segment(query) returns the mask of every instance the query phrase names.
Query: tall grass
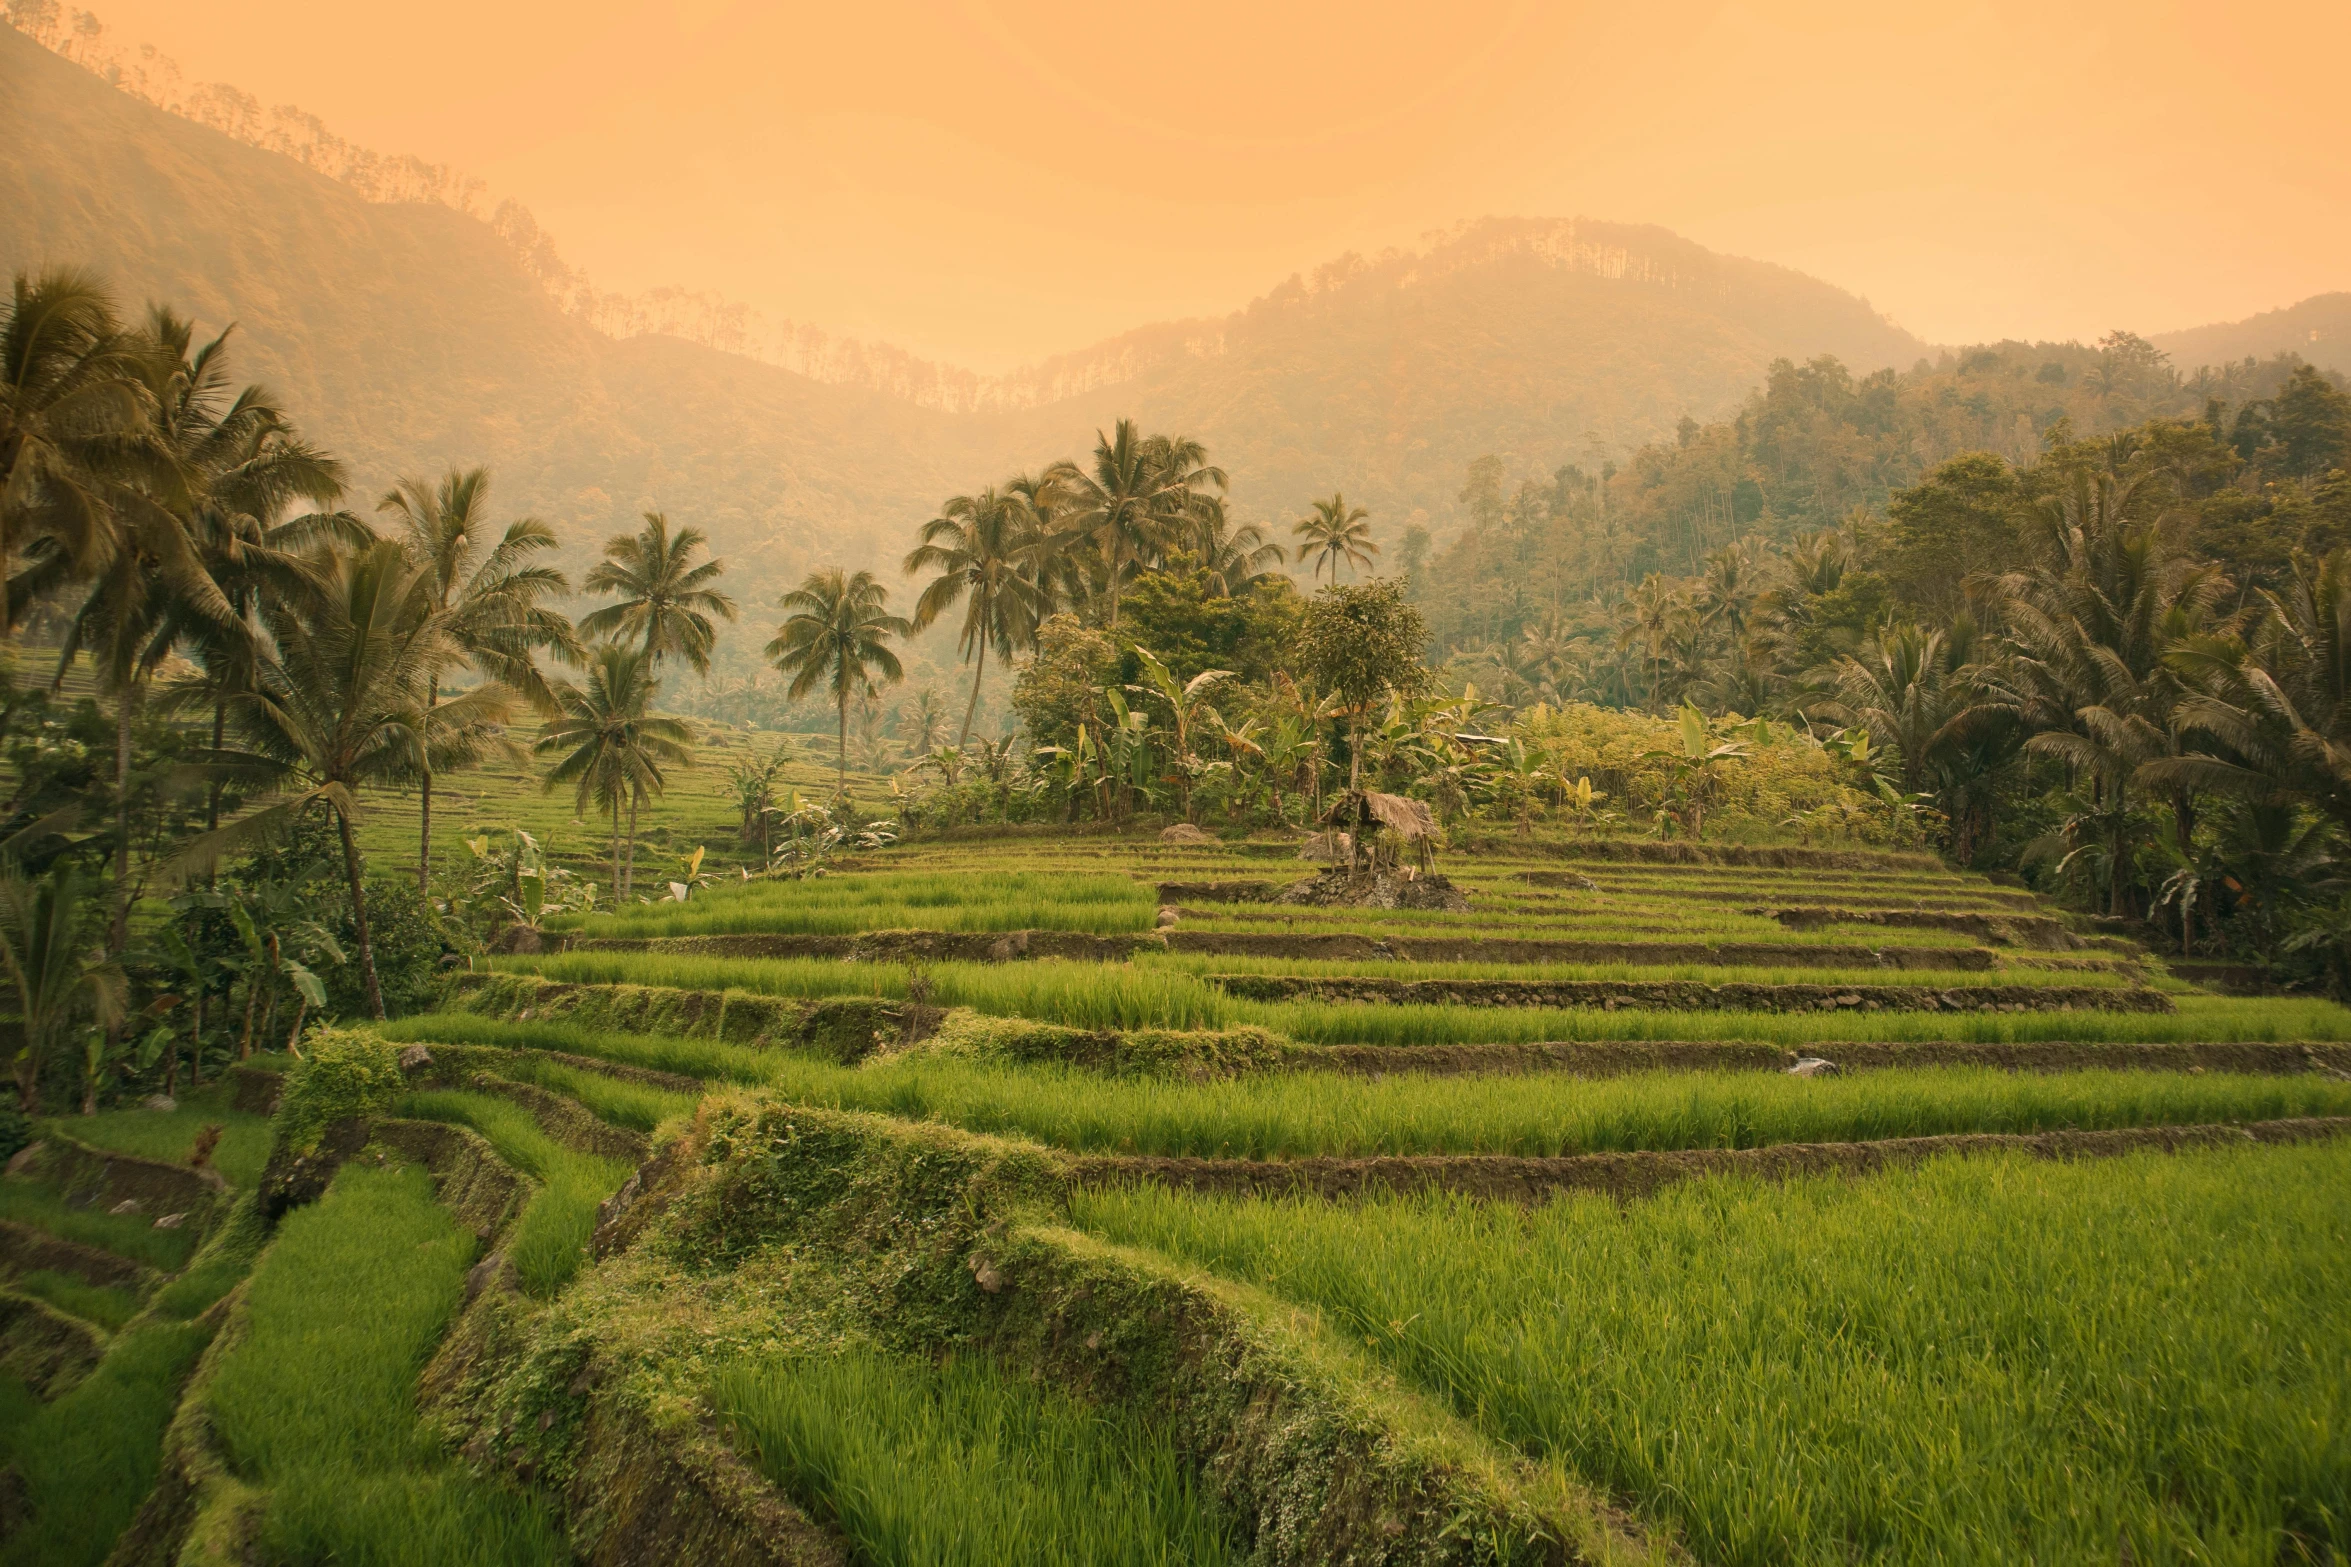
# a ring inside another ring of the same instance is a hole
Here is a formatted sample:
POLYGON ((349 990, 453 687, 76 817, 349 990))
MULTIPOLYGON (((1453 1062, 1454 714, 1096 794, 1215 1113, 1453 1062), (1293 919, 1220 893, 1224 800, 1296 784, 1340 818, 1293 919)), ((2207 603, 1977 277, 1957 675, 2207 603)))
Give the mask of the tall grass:
POLYGON ((585 1261, 598 1206, 626 1179, 632 1168, 625 1162, 572 1150, 550 1137, 527 1111, 509 1099, 476 1092, 435 1090, 411 1094, 401 1101, 397 1114, 464 1125, 483 1135, 506 1162, 539 1183, 508 1241, 508 1255, 526 1292, 541 1298, 552 1297, 585 1261))
POLYGON ((430 1179, 419 1166, 344 1169, 319 1203, 289 1215, 253 1277, 246 1300, 247 1332, 206 1392, 214 1421, 238 1470, 270 1491, 263 1549, 274 1560, 396 1567, 441 1567, 450 1562, 555 1563, 569 1559, 558 1532, 539 1505, 469 1471, 442 1451, 416 1420, 415 1379, 459 1304, 476 1243, 434 1199, 430 1179))
POLYGON ((2069 1165, 2014 1159, 1954 1159, 1861 1181, 1822 1180, 1775 1187, 1724 1178, 1691 1184, 1629 1208, 1576 1196, 1534 1210, 1437 1198, 1343 1204, 1199 1201, 1152 1188, 1079 1197, 1079 1222, 1103 1235, 1201 1263, 1312 1306, 1502 1441, 1550 1458, 1681 1526, 1699 1560, 1727 1563, 2114 1561, 2252 1564, 2339 1559, 2351 1550, 2351 1339, 2342 1330, 2351 1280, 2351 1148, 2334 1143, 2069 1165))
POLYGON ((700 1095, 634 1082, 525 1054, 497 1064, 499 1076, 534 1084, 577 1100, 594 1115, 608 1123, 639 1131, 651 1131, 666 1119, 691 1112, 700 1095))
POLYGON ((641 904, 566 922, 586 936, 630 938, 744 933, 847 934, 873 930, 914 928, 971 931, 1058 929, 1105 933, 1149 930, 1157 917, 1153 889, 1123 874, 1020 872, 992 875, 930 871, 849 874, 802 881, 764 881, 709 888, 684 903, 641 904))
POLYGON ((137 1295, 125 1288, 93 1285, 76 1276, 45 1269, 32 1270, 8 1280, 8 1289, 42 1301, 62 1312, 112 1332, 120 1328, 141 1310, 137 1295))
POLYGON ((972 1131, 1013 1134, 1077 1150, 1213 1157, 1468 1153, 1550 1156, 1609 1150, 1738 1147, 1968 1132, 2012 1132, 2246 1121, 2304 1115, 2351 1114, 2351 1084, 2326 1078, 2108 1071, 2021 1075, 1980 1068, 1892 1070, 1845 1079, 1793 1079, 1772 1073, 1658 1073, 1594 1080, 1547 1074, 1493 1078, 1399 1075, 1378 1080, 1309 1072, 1209 1083, 1123 1080, 1054 1067, 1011 1067, 945 1058, 910 1058, 847 1068, 795 1054, 703 1041, 588 1032, 562 1023, 515 1025, 456 1015, 410 1019, 390 1026, 395 1038, 552 1049, 768 1087, 804 1103, 946 1122, 972 1131))
POLYGON ((969 1356, 939 1367, 856 1349, 834 1358, 748 1360, 723 1368, 713 1389, 718 1408, 762 1471, 842 1529, 861 1561, 879 1567, 956 1567, 976 1563, 1021 1563, 1052 1567, 1154 1567, 1181 1562, 1206 1567, 1236 1558, 1224 1532, 1164 1435, 1123 1411, 1097 1409, 1009 1376, 969 1356))
POLYGON ((211 1161, 230 1185, 243 1189, 256 1185, 267 1159, 271 1136, 269 1118, 234 1109, 231 1086, 224 1081, 183 1095, 171 1112, 130 1108, 56 1119, 51 1123, 57 1130, 91 1146, 174 1164, 185 1164, 204 1125, 218 1125, 224 1129, 211 1161))
POLYGON ((232 1217, 185 1272, 156 1293, 145 1311, 118 1331, 92 1374, 50 1404, 36 1404, 11 1377, 0 1381, 16 1398, 0 1399, 0 1457, 23 1481, 23 1513, 0 1547, 0 1564, 15 1567, 96 1567, 155 1484, 163 1435, 175 1412, 183 1382, 213 1335, 202 1315, 243 1277, 262 1241, 261 1227, 248 1207, 232 1217))
MULTIPOLYGON (((1628 1039, 1755 1040, 1796 1045, 1828 1040, 2117 1041, 2351 1039, 2351 1011, 2333 1003, 2289 998, 2230 999, 2181 996, 2174 1014, 2039 1011, 2022 1013, 1764 1012, 1503 1008, 1426 1005, 1242 1001, 1165 962, 1105 964, 1036 960, 1001 964, 941 963, 923 969, 934 1002, 1091 1028, 1262 1026, 1310 1043, 1392 1045, 1628 1039)), ((867 995, 904 999, 908 973, 902 966, 795 959, 732 959, 657 952, 574 952, 541 957, 496 959, 496 966, 578 984, 630 983, 799 997, 867 995)), ((2006 975, 1973 975, 1966 982, 2007 981, 2006 975)), ((1900 982, 1905 975, 1881 973, 1879 979, 1900 982)))
POLYGON ((175 1271, 187 1262, 202 1236, 188 1226, 158 1231, 151 1216, 133 1214, 117 1216, 101 1209, 70 1206, 52 1186, 28 1180, 12 1179, 0 1182, 0 1219, 30 1225, 60 1238, 104 1249, 165 1272, 175 1271))

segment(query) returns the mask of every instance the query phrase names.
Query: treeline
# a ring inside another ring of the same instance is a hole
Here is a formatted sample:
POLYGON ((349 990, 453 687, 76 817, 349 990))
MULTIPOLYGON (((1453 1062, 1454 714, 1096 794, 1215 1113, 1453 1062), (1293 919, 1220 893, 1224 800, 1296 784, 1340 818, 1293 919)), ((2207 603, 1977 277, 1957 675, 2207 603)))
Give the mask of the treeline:
POLYGON ((1589 475, 1572 468, 1503 496, 1496 464, 1473 467, 1466 496, 1472 523, 1415 581, 1451 685, 1512 705, 1571 702, 1783 719, 1825 733, 1866 731, 1892 782, 1937 813, 1943 847, 1965 864, 2023 869, 2113 914, 2158 918, 2180 942, 2291 970, 2323 963, 2341 983, 2351 917, 2343 832, 2351 823, 2351 721, 2340 649, 2351 634, 2351 398, 2336 377, 2286 359, 2179 375, 2146 343, 2118 335, 2094 350, 1992 347, 1936 367, 1853 380, 1832 362, 1779 366, 1738 418, 1639 453, 1624 471, 1589 475))
POLYGON ((611 822, 614 896, 630 890, 636 815, 687 757, 685 726, 654 711, 665 659, 706 668, 717 622, 735 616, 698 532, 649 513, 639 533, 614 537, 580 586, 614 600, 575 625, 556 609, 573 585, 546 561, 556 536, 539 520, 493 521, 484 470, 399 481, 365 518, 344 507, 345 475, 263 387, 236 382, 227 334, 206 341, 167 307, 126 323, 99 280, 60 270, 16 278, 0 324, 0 545, 7 567, 0 621, 9 673, 0 719, 9 793, 0 811, 0 1014, 23 1107, 72 1088, 84 1106, 131 1079, 171 1089, 224 1054, 291 1044, 319 1009, 382 1015, 422 998, 446 952, 477 947, 487 925, 539 919, 566 878, 522 839, 471 877, 436 879, 433 807, 437 779, 490 758, 542 757, 545 783, 611 822), (355 830, 370 793, 411 792, 421 807, 413 872, 372 874, 355 830))

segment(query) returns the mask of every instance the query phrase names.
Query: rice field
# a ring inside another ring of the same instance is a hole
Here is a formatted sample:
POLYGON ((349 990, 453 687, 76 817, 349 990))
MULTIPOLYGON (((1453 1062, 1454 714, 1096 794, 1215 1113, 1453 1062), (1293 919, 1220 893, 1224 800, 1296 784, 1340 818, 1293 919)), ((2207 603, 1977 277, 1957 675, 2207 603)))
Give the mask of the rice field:
POLYGON ((517 1023, 453 1014, 402 1020, 384 1030, 395 1040, 490 1045, 516 1051, 526 1067, 532 1050, 550 1050, 772 1089, 795 1102, 941 1122, 977 1132, 1011 1134, 1072 1150, 1177 1156, 1271 1158, 1334 1155, 1498 1154, 1543 1157, 1618 1150, 1722 1148, 1976 1132, 2029 1132, 2351 1115, 2351 1083, 2321 1076, 2277 1077, 2102 1071, 2022 1075, 1981 1068, 1905 1068, 1840 1079, 1796 1079, 1765 1073, 1656 1073, 1596 1080, 1542 1073, 1508 1078, 1399 1076, 1376 1079, 1307 1072, 1203 1083, 1119 1079, 1057 1066, 1010 1067, 940 1057, 884 1058, 854 1067, 718 1041, 596 1032, 561 1023, 517 1023))
POLYGON ((1149 888, 1127 877, 1102 874, 1069 876, 1027 872, 987 878, 911 872, 847 874, 802 880, 764 880, 727 887, 723 882, 680 903, 646 904, 555 922, 585 937, 656 938, 745 933, 844 934, 893 929, 929 929, 958 931, 1071 930, 1105 934, 1152 929, 1158 907, 1149 888))
MULTIPOLYGON (((1025 1017, 1089 1028, 1212 1028, 1257 1025, 1306 1043, 1388 1045, 1624 1039, 1741 1039, 1798 1045, 1819 1040, 2247 1040, 2339 1040, 2351 1038, 2351 1011, 2331 1002, 2293 998, 2218 998, 2183 992, 2171 1014, 2032 1011, 2009 1013, 1798 1013, 1466 1007, 1382 1003, 1260 1002, 1237 999, 1168 960, 1103 965, 1050 959, 1000 964, 940 963, 921 969, 932 1000, 1001 1016, 1025 1017)), ((859 995, 904 999, 910 974, 903 965, 810 959, 737 959, 673 953, 593 951, 490 960, 490 966, 583 985, 624 983, 795 997, 859 995)), ((1790 971, 1798 983, 1827 983, 1819 970, 1790 971)), ((1880 971, 1871 982, 1910 982, 1916 977, 1880 971)), ((1979 983, 1991 976, 1976 975, 1953 982, 1979 983)))
POLYGON ((934 1366, 856 1348, 835 1356, 749 1359, 723 1367, 715 1379, 713 1403, 757 1467, 848 1537, 860 1562, 880 1567, 928 1567, 1015 1562, 1046 1567, 1213 1567, 1242 1558, 1193 1475, 1162 1436, 1134 1417, 1104 1412, 963 1355, 934 1366))
POLYGON ((1087 1229, 1250 1281, 1313 1311, 1507 1445, 1568 1470, 1678 1524, 1699 1560, 1728 1563, 2107 1561, 2255 1564, 2341 1558, 2351 1550, 2351 1349, 2341 1304, 2351 1289, 2351 1147, 2339 1144, 2068 1164, 1958 1158, 1872 1178, 1775 1185, 1711 1178, 1628 1207, 1577 1195, 1532 1210, 1438 1198, 1346 1204, 1205 1201, 1151 1188, 1086 1193, 1076 1207, 1087 1229))
POLYGON ((369 1567, 444 1567, 447 1563, 554 1564, 570 1558, 543 1505, 470 1470, 444 1451, 417 1420, 416 1378, 458 1306, 478 1244, 435 1199, 430 1177, 417 1165, 345 1168, 319 1203, 289 1214, 252 1277, 244 1303, 246 1331, 203 1394, 212 1419, 237 1470, 269 1490, 261 1544, 272 1560, 365 1564, 369 1567))
POLYGON ((463 1125, 483 1135, 508 1165, 539 1183, 506 1241, 506 1251, 526 1293, 549 1299, 574 1276, 585 1260, 598 1206, 631 1172, 627 1163, 570 1149, 553 1139, 526 1110, 509 1100, 477 1092, 438 1090, 409 1095, 397 1106, 396 1114, 463 1125))

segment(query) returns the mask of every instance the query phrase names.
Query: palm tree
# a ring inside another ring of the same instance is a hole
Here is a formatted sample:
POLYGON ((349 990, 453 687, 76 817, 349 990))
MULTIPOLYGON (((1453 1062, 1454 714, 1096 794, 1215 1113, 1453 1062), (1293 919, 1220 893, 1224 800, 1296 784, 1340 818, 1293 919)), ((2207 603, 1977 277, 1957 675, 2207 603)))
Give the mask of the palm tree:
POLYGON ((1058 466, 1049 473, 1070 495, 1065 527, 1092 550, 1097 594, 1108 597, 1110 625, 1117 625, 1119 592, 1137 571, 1159 559, 1187 527, 1197 525, 1209 492, 1222 492, 1228 483, 1224 471, 1207 463, 1205 446, 1187 437, 1143 436, 1132 420, 1119 420, 1110 436, 1099 432, 1091 467, 1058 466))
POLYGON ((264 606, 271 650, 258 664, 254 689, 230 698, 230 720, 255 768, 298 785, 295 791, 258 803, 243 817, 195 840, 181 855, 182 867, 202 869, 229 853, 286 830, 313 804, 330 810, 340 835, 363 983, 372 1015, 385 1016, 365 898, 363 861, 355 837, 360 788, 398 783, 424 770, 442 770, 482 746, 516 701, 502 685, 490 680, 433 707, 425 700, 434 678, 466 657, 455 630, 455 611, 436 608, 433 578, 394 540, 382 540, 325 567, 323 591, 314 602, 264 606))
POLYGON ((77 866, 62 859, 45 878, 31 882, 13 871, 0 878, 0 962, 13 993, 17 1037, 12 1066, 22 1111, 38 1114, 41 1070, 84 1015, 102 1029, 118 1026, 124 1012, 125 984, 120 968, 96 950, 91 931, 92 898, 77 866))
POLYGON ((1268 579, 1287 559, 1282 545, 1268 540, 1262 527, 1255 523, 1231 525, 1221 496, 1204 497, 1204 516, 1194 546, 1216 592, 1230 598, 1245 595, 1260 581, 1268 579))
POLYGON ((133 891, 129 867, 129 775, 132 723, 154 671, 182 639, 227 642, 249 641, 249 631, 209 570, 207 540, 238 528, 234 519, 297 499, 330 505, 342 488, 340 466, 293 439, 286 419, 258 385, 233 392, 226 356, 227 332, 198 348, 192 325, 159 306, 151 310, 133 366, 139 372, 150 416, 148 439, 159 462, 144 485, 116 485, 109 490, 110 540, 97 559, 91 588, 60 651, 59 678, 85 648, 93 654, 99 686, 114 700, 116 715, 116 909, 109 950, 124 950, 133 891))
POLYGON ((653 656, 645 649, 608 643, 595 646, 589 655, 584 687, 564 683, 554 688, 559 714, 547 721, 534 754, 561 757, 544 780, 548 791, 568 783, 576 787, 576 808, 584 816, 592 805, 610 813, 612 822, 613 892, 617 903, 633 881, 633 847, 637 807, 666 789, 662 764, 689 765, 691 732, 684 722, 651 714, 650 705, 659 685, 653 677, 653 656), (628 806, 627 861, 623 859, 622 807, 628 806))
POLYGON ((1022 571, 1041 544, 1036 514, 1020 490, 991 488, 975 496, 957 496, 944 503, 939 515, 922 526, 919 546, 904 558, 905 573, 936 569, 939 573, 919 596, 911 623, 913 631, 926 630, 959 601, 966 604, 958 644, 961 658, 975 660, 971 694, 957 743, 958 750, 968 744, 990 645, 1004 658, 1031 639, 1039 619, 1039 592, 1022 571))
POLYGON ((1648 708, 1654 713, 1661 686, 1664 653, 1676 633, 1690 618, 1690 611, 1678 588, 1657 573, 1651 571, 1620 606, 1616 645, 1621 651, 1644 645, 1648 654, 1652 675, 1648 697, 1648 708))
MULTIPOLYGON (((543 716, 559 710, 554 694, 534 658, 545 650, 568 662, 579 658, 579 644, 568 618, 541 605, 543 600, 569 593, 568 579, 552 566, 529 564, 529 557, 559 547, 553 529, 530 517, 510 523, 496 544, 485 547, 492 526, 485 515, 491 476, 485 468, 462 470, 451 467, 436 485, 405 477, 380 499, 377 511, 398 514, 411 557, 430 575, 434 611, 448 615, 451 632, 473 668, 518 694, 543 716)), ((428 888, 431 859, 433 778, 428 770, 418 779, 420 807, 419 890, 428 888)), ((439 704, 438 673, 427 684, 426 707, 439 704)))
POLYGON ((605 559, 590 569, 582 584, 584 591, 617 595, 620 601, 590 614, 578 624, 580 635, 638 640, 655 661, 671 652, 683 656, 698 673, 707 674, 715 635, 713 616, 732 622, 738 611, 733 599, 709 586, 726 569, 723 561, 714 559, 697 566, 689 564, 694 553, 707 545, 706 537, 698 528, 682 528, 672 537, 664 513, 646 512, 645 525, 636 535, 614 535, 604 546, 605 559))
POLYGON ((884 639, 910 633, 909 622, 886 612, 887 589, 867 570, 847 577, 839 567, 813 573, 779 602, 790 613, 765 651, 780 672, 791 677, 786 700, 799 700, 824 682, 838 705, 838 789, 846 794, 847 707, 852 696, 874 690, 873 670, 889 682, 903 679, 903 667, 884 639))
POLYGON ((1313 514, 1296 522, 1293 530, 1301 539, 1299 551, 1301 561, 1313 556, 1315 577, 1327 566, 1335 583, 1341 562, 1368 570, 1379 548, 1370 538, 1367 510, 1349 507, 1342 494, 1335 493, 1328 501, 1313 501, 1313 514))
MULTIPOLYGON (((113 528, 109 490, 154 455, 146 437, 149 404, 141 380, 142 346, 118 325, 111 296, 93 276, 75 269, 54 269, 33 277, 17 273, 7 310, 0 317, 0 578, 32 555, 34 573, 53 582, 83 574, 103 552, 113 528)), ((0 634, 8 634, 40 585, 10 580, 0 592, 0 634)))

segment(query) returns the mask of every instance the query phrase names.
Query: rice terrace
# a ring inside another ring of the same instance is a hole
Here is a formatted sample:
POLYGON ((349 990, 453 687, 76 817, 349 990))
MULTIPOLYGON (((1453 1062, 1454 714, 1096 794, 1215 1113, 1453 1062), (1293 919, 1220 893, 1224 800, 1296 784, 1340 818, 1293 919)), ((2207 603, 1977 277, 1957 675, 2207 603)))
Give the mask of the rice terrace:
POLYGON ((1696 7, 817 5, 230 6, 215 0, 0 0, 0 1125, 0 1567, 2351 1567, 2351 292, 2340 86, 2351 8, 2281 0, 2252 28, 2102 0, 2000 9, 1712 0, 1696 7))

